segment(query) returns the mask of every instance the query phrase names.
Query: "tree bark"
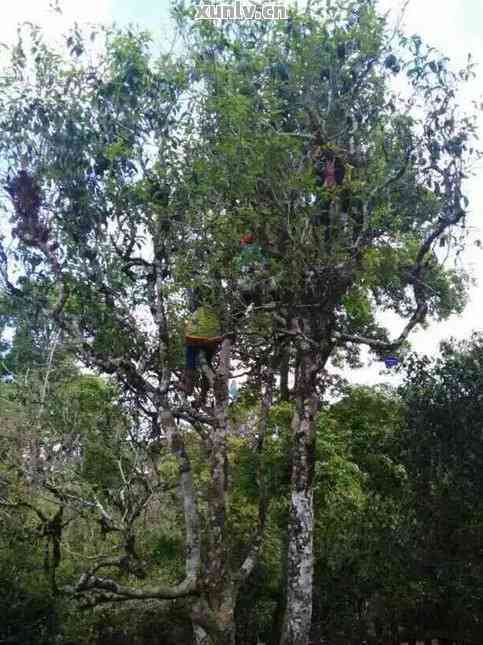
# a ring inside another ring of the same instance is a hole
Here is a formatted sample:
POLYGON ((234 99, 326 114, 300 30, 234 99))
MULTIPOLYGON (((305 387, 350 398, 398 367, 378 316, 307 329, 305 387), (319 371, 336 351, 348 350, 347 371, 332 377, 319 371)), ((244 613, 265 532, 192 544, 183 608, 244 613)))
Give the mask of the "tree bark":
POLYGON ((194 625, 193 632, 194 630, 194 645, 211 645, 211 640, 203 627, 199 625, 194 625))
POLYGON ((236 631, 234 616, 234 600, 229 593, 224 596, 224 601, 215 608, 210 606, 208 599, 202 598, 193 606, 191 615, 195 634, 195 641, 196 645, 235 645, 236 641, 235 639, 236 631))
POLYGON ((283 630, 280 645, 308 645, 311 626, 314 561, 313 539, 314 523, 313 494, 313 483, 315 452, 315 422, 318 406, 318 397, 315 390, 315 379, 316 369, 315 362, 308 352, 301 357, 300 371, 297 386, 296 408, 292 423, 292 453, 291 498, 288 539, 287 580, 287 604, 285 613, 283 630))
POLYGON ((237 590, 229 564, 229 555, 226 537, 226 504, 228 468, 227 439, 229 431, 228 416, 229 397, 228 392, 228 384, 230 375, 231 341, 226 338, 222 345, 218 370, 214 374, 207 364, 202 362, 202 370, 214 391, 214 416, 215 422, 209 435, 206 440, 207 453, 210 471, 210 482, 208 490, 208 547, 201 598, 192 611, 193 624, 202 628, 209 637, 210 645, 235 645, 235 625, 234 610, 237 590))
POLYGON ((230 626, 226 629, 221 626, 214 627, 210 630, 210 634, 202 625, 194 624, 194 645, 235 645, 235 631, 234 627, 230 626))

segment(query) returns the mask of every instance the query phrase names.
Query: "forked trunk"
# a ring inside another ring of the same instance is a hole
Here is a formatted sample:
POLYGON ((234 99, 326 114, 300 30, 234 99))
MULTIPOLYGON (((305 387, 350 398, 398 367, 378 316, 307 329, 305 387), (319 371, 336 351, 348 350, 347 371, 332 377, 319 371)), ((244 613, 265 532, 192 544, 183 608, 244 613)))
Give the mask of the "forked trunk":
POLYGON ((235 624, 234 611, 236 591, 229 565, 229 555, 226 536, 226 504, 228 467, 227 440, 229 431, 228 418, 228 385, 230 370, 231 342, 225 338, 220 353, 220 364, 216 374, 202 364, 203 370, 209 381, 214 393, 214 414, 215 422, 206 440, 210 475, 210 482, 208 492, 208 526, 207 545, 208 551, 200 601, 192 609, 192 619, 195 626, 195 638, 200 639, 199 643, 204 645, 203 639, 210 645, 235 645, 235 624))

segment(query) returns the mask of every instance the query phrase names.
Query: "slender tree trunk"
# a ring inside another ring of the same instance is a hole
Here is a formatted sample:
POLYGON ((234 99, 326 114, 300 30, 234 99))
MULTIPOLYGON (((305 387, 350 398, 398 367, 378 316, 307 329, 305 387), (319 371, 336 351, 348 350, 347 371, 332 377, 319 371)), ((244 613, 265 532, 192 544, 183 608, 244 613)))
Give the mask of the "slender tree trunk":
POLYGON ((285 614, 281 645, 308 645, 311 626, 314 561, 313 541, 314 521, 313 496, 313 482, 315 451, 315 420, 318 407, 318 397, 315 391, 315 382, 316 366, 309 353, 305 353, 302 357, 297 387, 296 408, 292 423, 292 453, 291 502, 289 524, 287 569, 287 604, 285 614))

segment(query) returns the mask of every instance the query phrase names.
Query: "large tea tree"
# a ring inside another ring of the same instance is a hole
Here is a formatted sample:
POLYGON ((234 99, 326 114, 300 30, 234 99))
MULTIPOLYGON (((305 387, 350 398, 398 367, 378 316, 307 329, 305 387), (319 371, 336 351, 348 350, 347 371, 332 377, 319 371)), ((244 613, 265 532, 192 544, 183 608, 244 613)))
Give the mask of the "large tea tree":
POLYGON ((198 134, 185 153, 192 158, 196 191, 208 196, 211 208, 201 210, 199 224, 217 243, 204 261, 214 279, 235 251, 232 231, 253 233, 263 250, 270 279, 263 296, 243 318, 237 318, 237 289, 216 297, 225 301, 223 310, 230 312, 244 355, 256 369, 270 363, 280 375, 280 396, 293 400, 292 489, 289 535, 287 604, 282 643, 307 643, 312 603, 314 422, 325 387, 324 371, 331 356, 356 361, 358 347, 364 343, 380 355, 396 352, 414 327, 432 317, 441 318, 464 305, 464 277, 451 270, 443 259, 463 242, 467 205, 461 184, 472 165, 474 122, 458 110, 456 95, 459 83, 467 79, 471 69, 455 74, 448 69, 447 61, 416 38, 391 33, 371 2, 319 3, 303 16, 294 15, 285 23, 238 26, 201 23, 184 27, 200 93, 194 125, 198 134), (377 313, 391 310, 406 321, 392 335, 379 324, 377 313))
MULTIPOLYGON (((62 54, 51 51, 35 29, 11 51, 11 61, 3 74, 0 103, 1 153, 12 172, 7 188, 14 207, 12 233, 17 261, 35 262, 45 288, 44 303, 82 363, 117 380, 139 413, 138 436, 167 439, 155 445, 171 450, 178 460, 186 546, 186 575, 180 583, 147 586, 115 577, 123 558, 101 561, 65 590, 100 600, 189 598, 193 623, 216 643, 234 643, 234 609, 240 585, 253 568, 262 538, 268 502, 263 483, 263 468, 258 468, 259 513, 242 557, 234 557, 229 538, 229 437, 240 430, 240 417, 229 413, 228 383, 232 373, 242 374, 258 449, 262 450, 270 405, 279 398, 292 403, 291 501, 287 559, 287 595, 282 644, 306 645, 311 621, 313 561, 313 484, 316 417, 327 386, 326 369, 330 357, 353 364, 363 343, 382 355, 395 352, 418 324, 463 309, 465 280, 443 260, 463 243, 468 203, 461 186, 477 154, 473 149, 474 121, 457 108, 457 87, 471 75, 471 67, 456 74, 448 68, 447 60, 419 40, 391 32, 371 1, 314 3, 307 13, 292 13, 287 22, 194 22, 194 8, 174 8, 184 53, 179 61, 172 55, 152 59, 145 34, 107 32, 96 60, 86 41, 74 29, 62 54), (180 387, 182 337, 188 289, 220 315, 225 335, 215 367, 202 365, 210 390, 207 406, 180 387), (185 440, 199 435, 210 472, 200 507, 185 440), (239 239, 249 233, 256 239, 258 259, 243 273, 239 239), (390 310, 401 317, 401 329, 389 334, 376 316, 390 310), (208 533, 200 540, 200 510, 208 533)), ((133 521, 124 529, 102 505, 103 522, 134 535, 139 510, 122 510, 133 521)), ((5 261, 2 271, 7 288, 14 287, 5 261)), ((54 492, 67 505, 65 491, 54 492)))

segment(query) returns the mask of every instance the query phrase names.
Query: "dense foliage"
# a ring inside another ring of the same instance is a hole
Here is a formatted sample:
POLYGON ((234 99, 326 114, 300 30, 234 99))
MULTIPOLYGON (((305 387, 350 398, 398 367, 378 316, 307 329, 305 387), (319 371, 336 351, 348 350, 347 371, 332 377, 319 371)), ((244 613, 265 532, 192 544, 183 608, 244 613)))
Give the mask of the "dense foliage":
MULTIPOLYGON (((482 636, 479 625, 482 596, 480 543, 482 486, 481 377, 483 370, 483 340, 479 337, 457 347, 446 343, 437 359, 411 356, 405 368, 406 379, 399 391, 356 387, 349 389, 321 415, 317 437, 317 508, 315 597, 312 636, 335 643, 388 641, 399 631, 407 637, 432 633, 478 643, 482 636)), ((87 610, 80 614, 61 598, 52 595, 44 566, 45 539, 39 531, 39 520, 26 509, 4 512, 0 542, 2 638, 14 637, 21 643, 52 642, 53 634, 60 634, 76 643, 92 642, 139 643, 161 642, 190 643, 190 625, 183 607, 148 606, 134 622, 131 608, 105 608, 94 614, 87 610)), ((289 410, 283 406, 274 410, 264 466, 275 498, 260 562, 244 587, 236 608, 238 643, 276 642, 276 620, 283 598, 283 572, 281 568, 289 489, 287 454, 289 410)), ((250 500, 253 496, 254 453, 242 439, 232 443, 232 463, 236 464, 233 499, 236 524, 229 528, 234 548, 244 525, 250 524, 250 500)), ((165 567, 177 568, 182 549, 169 515, 164 511, 161 521, 150 513, 144 520, 152 556, 165 567)), ((77 380, 78 403, 85 433, 92 414, 105 415, 105 396, 89 378, 77 380)), ((14 405, 16 384, 2 385, 2 425, 25 433, 24 407, 14 405)), ((87 534, 68 528, 63 556, 66 572, 74 568, 87 534)), ((86 471, 85 478, 101 486, 108 475, 102 451, 96 450, 97 473, 86 471)), ((55 384, 53 395, 65 402, 66 390, 73 406, 71 379, 55 384)), ((12 463, 2 448, 2 469, 12 463)), ((46 508, 41 495, 31 503, 46 508)), ((55 415, 55 425, 62 425, 62 415, 55 415)))

